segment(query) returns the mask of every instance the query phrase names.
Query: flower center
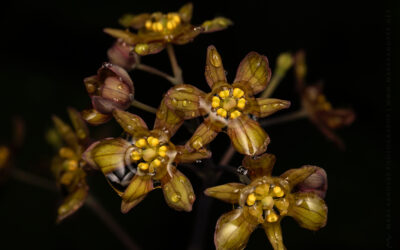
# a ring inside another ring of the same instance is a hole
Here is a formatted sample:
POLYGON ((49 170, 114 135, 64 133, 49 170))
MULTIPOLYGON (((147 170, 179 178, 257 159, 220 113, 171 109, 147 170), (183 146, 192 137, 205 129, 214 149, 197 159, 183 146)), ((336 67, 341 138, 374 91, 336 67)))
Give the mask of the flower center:
POLYGON ((264 217, 267 222, 272 223, 278 221, 279 217, 286 214, 288 209, 289 203, 285 197, 285 193, 282 188, 278 185, 270 184, 260 184, 255 188, 254 192, 250 193, 247 197, 246 203, 248 206, 261 205, 264 212, 264 217))
POLYGON ((165 145, 160 145, 159 139, 152 136, 145 138, 141 138, 135 141, 134 145, 134 149, 132 151, 130 156, 132 161, 134 161, 142 172, 149 173, 154 173, 158 167, 160 167, 165 160, 166 162, 166 158, 168 147, 165 145))
POLYGON ((145 22, 145 28, 150 31, 162 33, 160 32, 168 32, 172 31, 177 27, 178 27, 181 22, 181 20, 180 16, 176 13, 170 13, 166 14, 158 13, 154 13, 150 19, 145 22))
POLYGON ((244 96, 244 91, 239 88, 229 89, 225 89, 220 91, 217 95, 213 96, 211 105, 215 113, 219 116, 224 118, 235 119, 242 114, 240 110, 244 109, 246 105, 246 99, 242 96, 244 96))

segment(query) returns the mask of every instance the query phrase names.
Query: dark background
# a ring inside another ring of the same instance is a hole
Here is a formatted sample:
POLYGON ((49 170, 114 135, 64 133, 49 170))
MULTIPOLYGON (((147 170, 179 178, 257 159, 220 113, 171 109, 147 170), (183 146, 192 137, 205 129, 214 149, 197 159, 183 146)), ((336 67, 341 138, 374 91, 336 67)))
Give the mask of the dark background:
MULTIPOLYGON (((236 24, 225 31, 198 36, 192 44, 176 47, 177 56, 183 70, 186 82, 208 91, 204 76, 205 53, 208 45, 214 44, 221 54, 229 80, 233 80, 238 64, 247 53, 253 50, 268 56, 272 70, 278 54, 285 51, 294 52, 302 48, 307 52, 308 82, 324 81, 327 98, 336 106, 352 107, 358 116, 353 125, 338 132, 346 143, 347 151, 342 151, 326 140, 310 122, 303 120, 266 128, 272 139, 268 152, 277 154, 276 175, 305 164, 315 164, 326 169, 329 179, 329 189, 326 201, 329 208, 328 225, 316 233, 301 228, 291 219, 285 219, 282 224, 285 245, 290 249, 381 249, 399 246, 395 231, 398 217, 396 213, 394 187, 399 185, 395 175, 397 143, 395 126, 390 130, 388 124, 397 118, 395 95, 398 79, 394 74, 397 65, 398 21, 398 6, 377 1, 373 4, 338 1, 326 3, 295 1, 207 1, 194 2, 193 24, 198 24, 217 15, 222 15, 233 20, 236 24), (388 86, 387 79, 394 83, 388 86)), ((71 106, 81 110, 91 105, 81 79, 94 74, 106 59, 106 51, 114 40, 102 32, 103 27, 119 27, 117 20, 122 14, 161 11, 165 12, 177 10, 184 2, 178 1, 61 1, 12 1, 2 5, 1 23, 0 70, 1 143, 8 143, 12 129, 11 118, 18 114, 25 120, 27 131, 25 143, 16 158, 15 167, 51 179, 48 164, 53 152, 44 139, 45 131, 51 127, 51 114, 56 114, 66 120, 66 107, 71 106)), ((90 209, 84 207, 60 225, 55 224, 56 210, 61 198, 59 194, 40 189, 10 178, 0 188, 0 249, 38 248, 45 249, 124 249, 117 239, 90 209)), ((177 212, 167 207, 160 190, 153 191, 142 203, 125 215, 120 213, 120 199, 107 184, 100 173, 89 177, 90 191, 116 219, 142 249, 188 249, 194 234, 202 241, 201 249, 213 249, 213 235, 215 223, 220 215, 230 210, 231 205, 212 200, 210 215, 200 219, 206 224, 205 234, 199 233, 195 219, 200 209, 195 204, 192 213, 177 212)), ((130 74, 135 84, 137 100, 157 107, 162 95, 170 86, 167 81, 143 72, 136 71, 130 74)), ((289 113, 299 108, 299 100, 294 90, 292 70, 274 93, 274 97, 290 100, 293 104, 291 109, 275 115, 289 113)), ((271 249, 263 230, 259 229, 251 236, 247 249, 271 249)), ((166 52, 142 58, 145 63, 170 72, 166 52)), ((216 163, 229 145, 228 136, 220 135, 211 145, 216 163)), ((119 135, 122 131, 114 124, 94 128, 92 135, 96 138, 119 135)), ((191 170, 180 168, 191 180, 198 198, 203 190, 199 179, 191 170)), ((152 115, 136 109, 131 109, 151 126, 154 119, 152 115)), ((238 177, 227 173, 219 180, 219 184, 236 181, 238 177)), ((236 155, 232 165, 240 166, 241 156, 236 155)), ((176 140, 187 138, 188 134, 181 133, 176 140)))

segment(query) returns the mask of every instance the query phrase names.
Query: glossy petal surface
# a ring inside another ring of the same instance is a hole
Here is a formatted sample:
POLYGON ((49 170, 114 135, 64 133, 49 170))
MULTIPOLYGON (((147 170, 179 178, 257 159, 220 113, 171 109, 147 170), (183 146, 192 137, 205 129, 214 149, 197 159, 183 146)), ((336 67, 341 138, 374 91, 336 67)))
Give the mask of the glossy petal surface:
POLYGON ((230 19, 223 17, 217 17, 213 19, 203 22, 204 23, 200 26, 204 29, 204 33, 208 33, 217 31, 222 30, 227 28, 228 26, 233 25, 233 23, 230 19))
POLYGON ((280 223, 280 221, 276 221, 278 222, 270 223, 266 222, 262 224, 262 225, 267 236, 274 250, 285 250, 286 248, 283 243, 282 234, 280 223))
POLYGON ((290 103, 289 101, 271 98, 257 98, 255 103, 254 104, 250 109, 250 113, 260 118, 268 116, 282 109, 285 109, 290 107, 290 103))
POLYGON ((250 91, 251 89, 253 95, 257 94, 265 89, 271 77, 271 71, 269 67, 269 63, 267 57, 261 55, 255 52, 250 52, 242 61, 239 66, 234 83, 241 82, 245 83, 250 91))
POLYGON ((204 92, 191 85, 185 84, 180 84, 175 86, 169 90, 165 96, 165 103, 170 109, 174 110, 176 114, 184 119, 190 119, 198 116, 201 114, 200 103, 201 99, 205 96, 204 92))
POLYGON ((124 111, 120 110, 114 110, 113 115, 116 120, 120 125, 126 132, 134 137, 140 136, 148 133, 148 129, 146 123, 140 117, 129 112, 124 111))
POLYGON ((221 128, 217 127, 211 122, 209 118, 207 118, 196 130, 189 141, 187 142, 186 146, 193 149, 198 150, 206 145, 212 141, 217 135, 221 130, 221 128))
POLYGON ((302 182, 311 175, 318 169, 316 168, 318 167, 314 166, 307 165, 300 168, 295 169, 291 169, 282 174, 280 177, 288 181, 289 185, 289 189, 291 189, 297 185, 302 182))
POLYGON ((208 46, 207 53, 205 72, 205 76, 208 84, 209 85, 211 89, 216 83, 221 82, 227 82, 224 67, 223 69, 222 59, 220 55, 214 46, 208 46))
POLYGON ((170 139, 173 136, 183 123, 183 119, 177 115, 174 111, 167 106, 165 102, 165 97, 161 102, 156 114, 156 119, 154 125, 154 129, 157 129, 167 133, 170 139))
POLYGON ((276 159, 275 155, 266 153, 259 156, 251 157, 253 156, 245 156, 242 162, 242 165, 247 169, 248 169, 249 173, 248 173, 251 178, 252 179, 256 179, 257 177, 266 176, 271 176, 271 175, 276 159))
POLYGON ((228 129, 227 133, 231 139, 232 144, 239 153, 252 156, 261 154, 261 153, 265 152, 270 141, 269 137, 265 131, 260 126, 258 123, 247 116, 241 116, 238 118, 230 121, 228 125, 228 129))
POLYGON ((240 189, 244 188, 245 186, 244 184, 238 183, 229 183, 227 184, 221 185, 209 188, 207 188, 204 192, 206 195, 214 198, 219 199, 228 203, 238 203, 239 198, 240 194, 240 189))

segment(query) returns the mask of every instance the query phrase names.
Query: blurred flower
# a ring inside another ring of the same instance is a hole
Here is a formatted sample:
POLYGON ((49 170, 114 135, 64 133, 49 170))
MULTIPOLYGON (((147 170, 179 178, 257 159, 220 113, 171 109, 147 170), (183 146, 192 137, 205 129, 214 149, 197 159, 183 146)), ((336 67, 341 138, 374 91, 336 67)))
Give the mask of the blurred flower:
POLYGON ((93 109, 83 111, 82 114, 83 118, 89 123, 93 125, 98 125, 107 122, 112 117, 111 112, 115 109, 120 109, 124 110, 130 107, 133 98, 134 92, 133 82, 127 72, 122 68, 116 65, 109 63, 104 63, 102 67, 98 71, 97 75, 85 78, 84 81, 86 88, 91 98, 93 109))
POLYGON ((300 185, 314 174, 322 169, 314 166, 306 166, 296 169, 292 169, 287 171, 279 177, 272 177, 271 174, 273 166, 276 160, 275 156, 271 154, 264 154, 254 158, 247 155, 242 162, 243 166, 248 169, 249 175, 251 179, 251 183, 247 186, 240 183, 230 183, 206 189, 204 194, 234 204, 239 204, 238 208, 221 216, 217 222, 214 240, 217 249, 243 249, 246 245, 251 234, 260 223, 274 249, 286 249, 283 243, 280 222, 285 216, 291 216, 298 222, 301 227, 311 230, 317 230, 325 226, 327 219, 327 207, 322 199, 317 195, 312 192, 292 192, 296 186, 300 185))
POLYGON ((166 14, 159 12, 155 12, 151 14, 147 13, 136 15, 125 15, 120 19, 120 23, 128 29, 125 30, 106 28, 105 32, 110 35, 125 42, 127 44, 139 55, 155 54, 163 50, 168 43, 182 45, 192 41, 197 36, 202 33, 208 33, 224 29, 230 25, 232 25, 232 21, 226 18, 218 17, 210 21, 206 21, 200 26, 195 26, 190 23, 193 7, 192 3, 188 3, 181 7, 178 12, 171 12, 166 14), (138 30, 137 34, 130 32, 128 28, 132 28, 138 30))
POLYGON ((253 115, 257 117, 266 117, 279 110, 290 107, 290 102, 285 100, 265 98, 256 98, 253 96, 266 88, 271 76, 271 72, 269 66, 267 58, 255 52, 251 52, 244 58, 240 64, 233 84, 228 84, 222 63, 222 59, 214 46, 208 46, 205 75, 208 84, 212 90, 208 95, 193 86, 184 84, 178 85, 169 90, 165 97, 167 106, 171 109, 175 111, 177 115, 186 119, 190 119, 201 115, 208 116, 195 132, 191 139, 187 142, 187 147, 193 149, 197 150, 212 141, 223 128, 227 127, 227 132, 231 140, 233 145, 238 152, 248 155, 257 155, 265 152, 270 140, 266 132, 262 129, 258 123, 248 116, 253 115))
POLYGON ((108 57, 110 62, 123 68, 128 71, 132 69, 135 66, 137 62, 137 56, 131 53, 131 46, 127 45, 122 39, 118 39, 114 44, 107 52, 108 57))
POLYGON ((88 128, 79 113, 76 109, 69 108, 68 111, 74 130, 60 119, 56 116, 53 116, 53 122, 58 133, 64 141, 65 145, 59 149, 58 155, 53 158, 51 168, 56 180, 58 186, 65 197, 58 209, 57 223, 61 221, 75 212, 83 205, 87 197, 89 188, 86 182, 86 173, 84 168, 86 164, 82 159, 82 154, 88 144, 89 136, 88 128))
POLYGON ((0 169, 3 169, 7 164, 9 160, 10 154, 10 149, 9 151, 8 147, 1 145, 0 148, 0 169))
POLYGON ((139 116, 116 109, 112 112, 116 120, 127 133, 132 136, 130 141, 120 138, 109 138, 93 143, 84 154, 85 160, 90 164, 98 167, 103 173, 112 187, 122 198, 121 212, 126 213, 144 199, 148 192, 156 188, 160 185, 163 191, 166 202, 172 208, 179 211, 191 211, 195 197, 191 183, 174 165, 184 162, 191 162, 201 159, 210 157, 211 153, 205 150, 201 150, 193 153, 189 152, 182 146, 176 146, 169 141, 174 132, 166 131, 165 123, 156 123, 154 129, 149 131, 144 121, 139 116))
POLYGON ((307 113, 309 118, 326 137, 341 148, 344 148, 344 144, 340 138, 334 133, 334 130, 348 125, 352 124, 355 119, 354 110, 341 108, 343 109, 332 108, 332 104, 327 101, 322 89, 322 84, 310 85, 306 86, 304 83, 305 76, 307 71, 304 51, 300 51, 295 56, 295 74, 297 81, 297 87, 300 94, 303 108, 307 113))

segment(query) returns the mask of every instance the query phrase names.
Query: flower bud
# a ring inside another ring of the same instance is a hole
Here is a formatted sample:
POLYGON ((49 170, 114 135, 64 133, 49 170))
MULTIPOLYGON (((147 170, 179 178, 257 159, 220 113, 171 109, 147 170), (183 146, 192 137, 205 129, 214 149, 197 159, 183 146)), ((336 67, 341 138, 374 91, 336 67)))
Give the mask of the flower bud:
POLYGON ((115 109, 120 109, 124 110, 129 107, 133 98, 134 90, 133 83, 127 72, 119 66, 109 63, 105 63, 98 71, 97 75, 85 78, 84 81, 86 88, 92 100, 93 108, 101 114, 110 114, 115 109))
POLYGON ((319 197, 324 198, 326 194, 327 188, 328 188, 327 175, 324 169, 320 168, 317 168, 317 170, 303 181, 296 186, 296 189, 300 192, 311 192, 317 194, 319 197))
POLYGON ((108 57, 110 61, 110 62, 123 68, 129 71, 130 70, 135 66, 136 62, 135 56, 131 53, 132 47, 131 47, 124 42, 119 40, 107 51, 107 53, 108 57))

